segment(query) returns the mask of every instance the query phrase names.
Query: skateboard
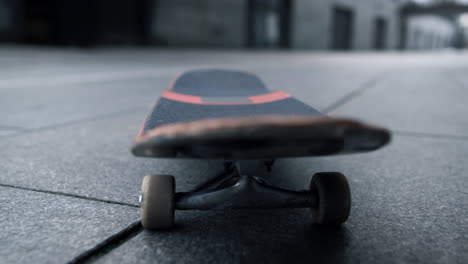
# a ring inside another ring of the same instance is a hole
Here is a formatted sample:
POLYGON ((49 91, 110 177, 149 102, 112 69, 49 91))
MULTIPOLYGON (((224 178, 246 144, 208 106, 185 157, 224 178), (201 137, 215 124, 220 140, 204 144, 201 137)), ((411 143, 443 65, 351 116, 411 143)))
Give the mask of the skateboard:
POLYGON ((194 70, 182 74, 172 82, 169 88, 162 93, 158 101, 143 123, 132 148, 132 154, 142 157, 206 159, 218 159, 226 172, 196 190, 189 192, 175 192, 175 178, 170 175, 148 175, 143 178, 142 191, 140 198, 141 222, 145 229, 167 229, 173 226, 175 210, 199 210, 277 208, 311 208, 312 222, 318 224, 340 224, 345 222, 349 216, 351 205, 350 189, 345 176, 338 172, 322 172, 314 174, 307 190, 299 191, 290 190, 271 185, 264 177, 272 170, 276 159, 282 158, 331 155, 375 151, 390 142, 391 134, 386 129, 350 119, 329 117, 285 92, 269 90, 258 77, 251 73, 226 70, 194 70))

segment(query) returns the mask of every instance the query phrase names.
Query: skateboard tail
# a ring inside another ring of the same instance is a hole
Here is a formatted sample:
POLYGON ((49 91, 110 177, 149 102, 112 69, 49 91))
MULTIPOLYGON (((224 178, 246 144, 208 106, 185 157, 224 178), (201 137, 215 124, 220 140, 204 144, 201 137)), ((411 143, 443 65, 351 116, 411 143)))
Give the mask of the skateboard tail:
POLYGON ((203 120, 183 123, 176 123, 156 128, 137 138, 132 151, 136 156, 153 157, 201 158, 220 159, 262 159, 286 157, 318 156, 373 151, 387 144, 390 140, 390 134, 387 130, 348 119, 339 119, 323 117, 262 116, 264 117, 230 118, 203 120))

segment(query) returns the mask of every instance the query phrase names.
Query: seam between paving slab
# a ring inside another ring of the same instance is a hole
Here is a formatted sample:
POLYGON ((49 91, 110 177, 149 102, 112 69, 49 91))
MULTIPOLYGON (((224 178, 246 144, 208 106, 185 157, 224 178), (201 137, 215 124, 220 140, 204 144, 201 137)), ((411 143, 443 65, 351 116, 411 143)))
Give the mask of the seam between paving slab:
MULTIPOLYGON (((147 109, 144 107, 136 107, 138 108, 133 108, 122 111, 109 113, 97 116, 75 120, 32 129, 17 127, 0 125, 0 129, 5 128, 12 130, 14 134, 6 135, 0 135, 0 139, 5 138, 10 138, 38 132, 40 132, 72 126, 88 122, 105 120, 119 116, 133 113, 147 109)), ((381 80, 382 76, 378 76, 363 84, 362 86, 349 93, 328 106, 321 112, 328 113, 335 110, 371 89, 374 88, 376 83, 381 80)), ((433 133, 393 130, 393 133, 400 136, 419 137, 443 139, 464 140, 468 140, 468 136, 460 135, 441 134, 433 133)), ((451 78, 447 78, 460 85, 461 84, 451 78)))
POLYGON ((6 130, 21 131, 27 130, 27 128, 26 128, 15 126, 4 125, 0 125, 0 130, 6 130))
POLYGON ((466 86, 462 80, 460 80, 460 79, 456 74, 449 71, 445 71, 441 72, 441 75, 443 75, 443 77, 447 79, 455 85, 460 88, 465 89, 466 87, 466 86))
POLYGON ((428 138, 433 139, 442 139, 457 140, 466 141, 468 140, 468 136, 462 135, 439 134, 435 133, 417 132, 406 131, 402 131, 392 130, 392 133, 399 136, 412 137, 428 138))
MULTIPOLYGON (((376 87, 376 84, 383 79, 386 74, 381 74, 369 80, 360 86, 329 105, 322 110, 323 113, 327 114, 339 108, 368 91, 376 87)), ((419 132, 405 131, 391 130, 395 135, 409 137, 419 137, 435 139, 441 139, 460 140, 464 141, 468 140, 468 136, 463 135, 459 135, 441 134, 435 133, 419 132)), ((445 77, 459 87, 464 88, 464 85, 458 78, 449 76, 449 73, 444 73, 445 77)))
POLYGON ((17 131, 13 134, 0 136, 0 139, 5 138, 10 138, 20 136, 27 134, 35 133, 40 132, 66 127, 73 126, 79 124, 96 121, 100 121, 110 119, 119 116, 134 113, 140 111, 146 110, 146 107, 134 107, 136 108, 131 108, 123 111, 113 112, 105 114, 87 118, 79 119, 61 123, 54 124, 46 126, 35 128, 29 129, 25 129, 17 131))
POLYGON ((80 263, 90 263, 94 262, 99 258, 104 255, 117 248, 143 231, 143 228, 141 224, 140 220, 134 222, 122 230, 99 243, 91 249, 84 252, 73 259, 69 263, 73 264, 80 263))
POLYGON ((12 185, 0 183, 0 187, 12 188, 17 189, 28 191, 43 193, 62 196, 80 199, 91 201, 101 202, 105 203, 112 204, 127 206, 138 208, 140 207, 138 205, 122 202, 110 200, 96 198, 85 196, 80 195, 61 192, 55 191, 44 190, 26 187, 12 185))
POLYGON ((44 79, 42 75, 34 76, 27 79, 15 77, 10 79, 8 78, 4 79, 0 78, 0 90, 21 88, 30 89, 33 84, 40 84, 41 88, 48 87, 55 87, 61 85, 70 85, 88 83, 97 83, 130 80, 137 78, 147 78, 160 77, 166 75, 179 73, 181 67, 173 67, 169 68, 165 67, 166 68, 155 68, 149 69, 145 68, 135 69, 130 69, 118 71, 88 72, 80 74, 65 74, 58 77, 54 75, 54 79, 48 81, 44 79))
POLYGON ((343 96, 343 97, 337 100, 326 107, 321 111, 326 114, 327 114, 335 110, 351 101, 356 98, 360 96, 369 90, 376 87, 376 84, 387 74, 381 74, 367 81, 363 84, 357 88, 343 96))
MULTIPOLYGON (((92 248, 83 252, 76 257, 72 259, 69 263, 83 263, 92 262, 101 256, 109 252, 123 244, 137 235, 143 230, 140 220, 134 222, 122 230, 102 241, 92 248)), ((90 201, 101 202, 112 204, 134 207, 138 208, 139 206, 134 205, 115 201, 99 199, 95 198, 66 193, 43 190, 10 185, 0 183, 0 187, 11 188, 54 195, 62 196, 81 199, 90 201)))
MULTIPOLYGON (((94 263, 100 258, 122 245, 142 232, 143 228, 140 221, 136 221, 130 225, 126 228, 104 240, 91 249, 82 253, 68 263, 74 264, 79 263, 94 263)), ((226 178, 226 174, 227 175, 234 173, 228 171, 214 177, 205 184, 200 185, 191 190, 193 192, 202 189, 220 180, 220 178, 226 178)))

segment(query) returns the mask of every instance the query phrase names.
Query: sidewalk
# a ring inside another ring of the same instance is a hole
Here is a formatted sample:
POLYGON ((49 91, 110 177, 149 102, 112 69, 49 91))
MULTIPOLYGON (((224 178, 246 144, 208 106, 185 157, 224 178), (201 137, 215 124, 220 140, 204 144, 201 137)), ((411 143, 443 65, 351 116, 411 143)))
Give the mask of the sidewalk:
POLYGON ((468 103, 468 53, 398 54, 327 54, 300 52, 183 51, 177 50, 76 50, 0 47, 0 220, 0 263, 54 263, 94 261, 98 263, 271 263, 290 262, 299 257, 304 263, 322 259, 328 263, 468 263, 468 103), (171 174, 176 176, 177 191, 187 191, 223 169, 219 162, 210 161, 141 159, 132 156, 129 149, 141 123, 158 96, 181 71, 200 67, 240 69, 256 72, 271 89, 281 89, 331 115, 352 117, 389 127, 394 133, 392 145, 377 152, 345 156, 278 160, 269 181, 291 189, 305 189, 313 173, 321 171, 341 171, 347 176, 351 186, 353 204, 350 220, 339 229, 311 227, 309 210, 199 211, 176 212, 176 229, 169 232, 151 232, 143 230, 139 224, 138 198, 142 177, 147 174, 171 174))

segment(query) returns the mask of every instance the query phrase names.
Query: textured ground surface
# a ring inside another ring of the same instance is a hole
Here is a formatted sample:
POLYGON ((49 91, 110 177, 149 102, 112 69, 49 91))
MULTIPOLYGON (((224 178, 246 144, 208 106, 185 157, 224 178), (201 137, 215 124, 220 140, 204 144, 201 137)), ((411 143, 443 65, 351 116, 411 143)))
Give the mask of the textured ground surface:
POLYGON ((108 263, 297 263, 325 262, 351 263, 468 263, 468 74, 468 53, 330 55, 315 53, 240 52, 161 50, 73 50, 0 47, 0 212, 0 263, 62 263, 70 261, 108 263), (177 226, 170 232, 145 232, 138 223, 138 197, 142 176, 151 173, 172 174, 176 176, 178 190, 189 190, 222 170, 219 162, 209 162, 139 159, 130 155, 129 148, 141 122, 162 90, 182 71, 200 67, 241 69, 255 72, 273 89, 282 89, 332 115, 353 117, 389 127, 395 133, 392 145, 378 152, 358 155, 280 160, 269 179, 275 184, 294 189, 305 188, 312 174, 321 171, 341 171, 347 175, 352 189, 353 201, 352 214, 348 222, 340 228, 323 228, 310 225, 309 210, 279 210, 196 212, 176 212, 177 226))

